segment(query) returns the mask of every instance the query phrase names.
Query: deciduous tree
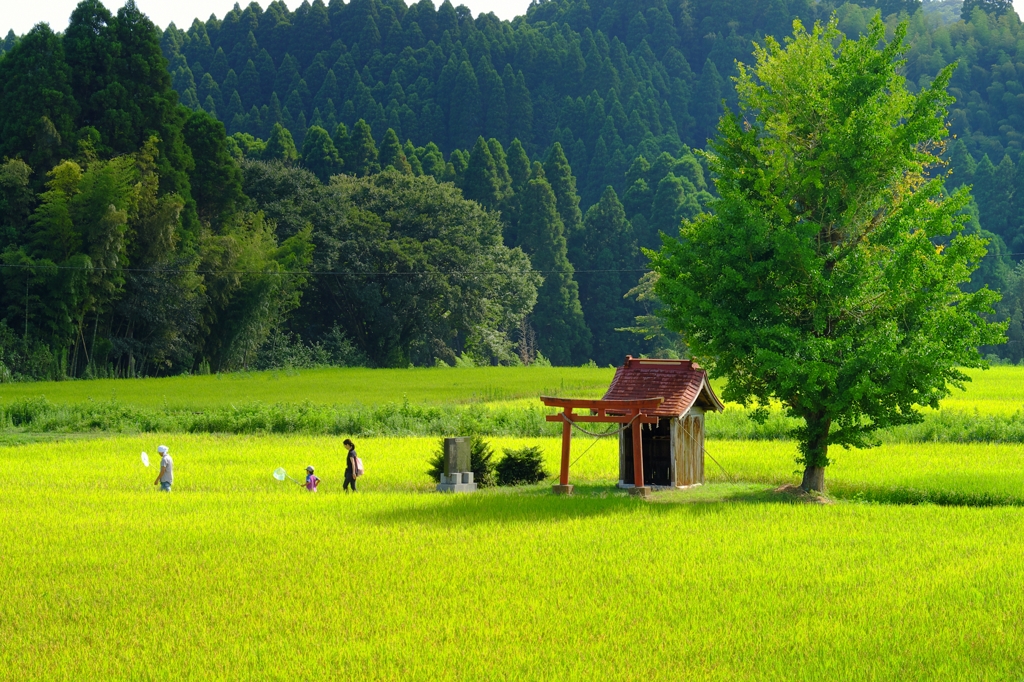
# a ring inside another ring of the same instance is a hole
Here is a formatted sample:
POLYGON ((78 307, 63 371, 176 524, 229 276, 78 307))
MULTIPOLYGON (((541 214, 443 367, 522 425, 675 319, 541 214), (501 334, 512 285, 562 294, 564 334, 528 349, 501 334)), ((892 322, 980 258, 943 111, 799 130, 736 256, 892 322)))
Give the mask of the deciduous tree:
POLYGON ((961 233, 968 191, 944 192, 944 176, 935 174, 949 96, 945 90, 953 70, 949 66, 915 96, 900 77, 906 25, 900 25, 889 42, 877 15, 864 38, 845 40, 834 21, 809 33, 799 24, 784 48, 771 38, 755 52, 756 66, 738 69, 739 112, 724 115, 708 158, 720 196, 714 212, 684 223, 678 239, 665 238, 660 253, 650 253, 659 278, 655 291, 667 305, 665 316, 714 376, 728 378, 724 398, 763 408, 776 399, 805 424, 797 430, 804 489, 822 491, 830 445, 867 446, 875 429, 920 421, 917 405, 937 407, 940 399, 969 379, 962 368, 984 366, 976 347, 1001 341, 1003 327, 984 320, 999 295, 987 289, 966 294, 961 288, 986 252, 984 239, 961 233))

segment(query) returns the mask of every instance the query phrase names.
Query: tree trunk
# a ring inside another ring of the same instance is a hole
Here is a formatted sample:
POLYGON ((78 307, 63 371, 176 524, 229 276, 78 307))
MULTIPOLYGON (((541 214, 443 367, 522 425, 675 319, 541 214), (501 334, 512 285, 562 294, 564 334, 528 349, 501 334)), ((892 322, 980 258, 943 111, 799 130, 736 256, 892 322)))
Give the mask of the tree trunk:
POLYGON ((807 425, 807 440, 801 446, 805 468, 801 488, 808 492, 824 492, 824 477, 825 469, 829 463, 827 455, 828 449, 828 440, 831 423, 830 417, 822 411, 805 416, 805 421, 807 425))
POLYGON ((824 479, 825 467, 817 466, 806 466, 803 475, 801 487, 804 491, 824 492, 824 479))

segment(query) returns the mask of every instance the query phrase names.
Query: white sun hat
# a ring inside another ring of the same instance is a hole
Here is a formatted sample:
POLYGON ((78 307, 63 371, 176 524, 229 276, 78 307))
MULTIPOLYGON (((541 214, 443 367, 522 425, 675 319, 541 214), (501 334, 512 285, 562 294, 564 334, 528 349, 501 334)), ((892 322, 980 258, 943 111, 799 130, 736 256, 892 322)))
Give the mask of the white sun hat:
POLYGON ((166 454, 169 450, 167 446, 163 445, 160 445, 157 449, 158 453, 162 454, 166 454))

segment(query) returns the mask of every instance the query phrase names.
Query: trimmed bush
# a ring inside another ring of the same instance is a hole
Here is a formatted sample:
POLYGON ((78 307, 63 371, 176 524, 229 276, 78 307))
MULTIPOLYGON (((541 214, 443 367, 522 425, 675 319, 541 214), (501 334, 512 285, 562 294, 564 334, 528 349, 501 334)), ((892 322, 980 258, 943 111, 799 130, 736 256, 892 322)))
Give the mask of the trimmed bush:
POLYGON ((495 466, 495 471, 498 485, 503 486, 530 485, 544 480, 549 477, 543 466, 543 457, 541 449, 536 446, 529 446, 517 449, 504 449, 504 458, 495 466))

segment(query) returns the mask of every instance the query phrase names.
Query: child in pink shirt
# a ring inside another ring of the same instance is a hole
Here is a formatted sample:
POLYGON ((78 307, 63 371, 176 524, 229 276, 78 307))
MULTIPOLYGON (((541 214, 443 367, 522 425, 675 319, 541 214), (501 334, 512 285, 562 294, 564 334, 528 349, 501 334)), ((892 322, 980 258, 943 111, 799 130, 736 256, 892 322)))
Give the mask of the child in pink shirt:
POLYGON ((320 480, 314 473, 314 466, 306 466, 307 475, 305 485, 306 489, 311 492, 316 492, 320 480))

